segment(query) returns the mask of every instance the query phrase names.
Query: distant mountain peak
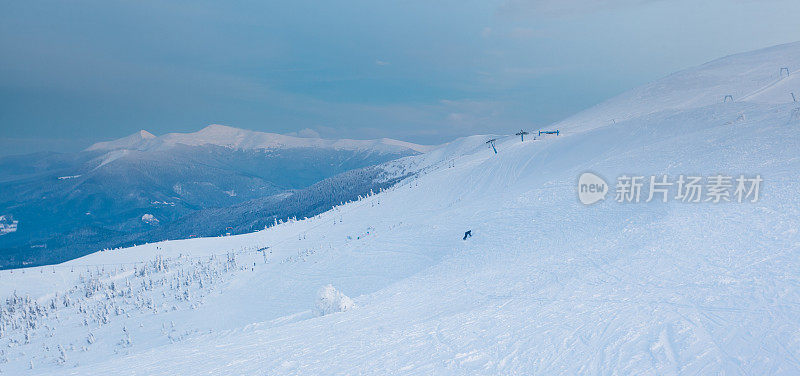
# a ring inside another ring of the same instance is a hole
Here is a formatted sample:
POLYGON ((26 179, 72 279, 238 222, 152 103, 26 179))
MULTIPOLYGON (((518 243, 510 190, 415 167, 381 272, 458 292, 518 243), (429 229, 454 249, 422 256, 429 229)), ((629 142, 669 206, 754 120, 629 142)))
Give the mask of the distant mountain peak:
POLYGON ((140 131, 125 137, 115 140, 95 143, 86 149, 87 151, 100 150, 130 149, 136 149, 140 147, 145 143, 150 140, 156 139, 157 137, 151 133, 145 130, 140 130, 140 131))
POLYGON ((136 133, 139 135, 141 139, 151 139, 156 138, 156 136, 149 132, 145 130, 140 130, 140 131, 136 133))

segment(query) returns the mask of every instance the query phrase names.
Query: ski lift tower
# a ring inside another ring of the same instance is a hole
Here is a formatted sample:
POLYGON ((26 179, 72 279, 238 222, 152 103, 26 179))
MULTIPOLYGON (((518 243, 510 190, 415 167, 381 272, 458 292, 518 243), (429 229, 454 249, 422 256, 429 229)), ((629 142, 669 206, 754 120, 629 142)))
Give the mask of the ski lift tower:
POLYGON ((555 134, 557 137, 560 133, 560 131, 558 130, 544 131, 540 130, 538 134, 539 134, 540 137, 543 134, 547 135, 551 134, 555 134))
POLYGON ((521 137, 521 141, 524 142, 524 136, 530 133, 523 130, 520 130, 519 132, 515 134, 521 137))
POLYGON ((497 151, 495 145, 495 141, 497 141, 497 139, 495 138, 489 140, 488 141, 487 139, 486 144, 492 145, 491 146, 493 149, 495 154, 497 154, 497 151))

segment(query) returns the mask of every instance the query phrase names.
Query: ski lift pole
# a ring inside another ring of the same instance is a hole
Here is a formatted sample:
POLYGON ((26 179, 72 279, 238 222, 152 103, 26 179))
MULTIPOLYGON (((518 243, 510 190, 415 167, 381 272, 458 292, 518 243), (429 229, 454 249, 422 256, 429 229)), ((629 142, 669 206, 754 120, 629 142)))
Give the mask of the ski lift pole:
POLYGON ((496 155, 498 153, 495 146, 495 141, 498 139, 494 138, 487 141, 486 140, 486 144, 490 144, 493 150, 496 155))

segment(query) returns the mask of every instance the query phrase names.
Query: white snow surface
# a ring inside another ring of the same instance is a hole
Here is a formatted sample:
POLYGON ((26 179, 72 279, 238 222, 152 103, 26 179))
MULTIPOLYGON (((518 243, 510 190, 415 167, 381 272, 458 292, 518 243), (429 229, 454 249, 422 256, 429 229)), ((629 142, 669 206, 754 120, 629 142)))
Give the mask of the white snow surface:
POLYGON ((218 124, 212 124, 196 132, 190 133, 171 133, 161 136, 155 136, 144 130, 118 140, 96 143, 85 150, 116 150, 121 149, 142 150, 165 149, 180 145, 194 146, 213 145, 236 149, 255 150, 286 148, 318 148, 342 150, 374 151, 388 153, 404 152, 409 150, 417 152, 425 152, 431 150, 431 146, 422 145, 386 138, 373 140, 331 139, 300 137, 246 130, 218 124))
POLYGON ((562 122, 564 135, 521 143, 516 136, 500 137, 497 155, 484 143, 490 136, 462 138, 425 154, 388 163, 397 174, 418 173, 388 190, 301 221, 289 221, 252 234, 164 242, 96 253, 58 266, 0 272, 0 296, 16 296, 16 306, 38 313, 24 329, 7 327, 0 339, 0 370, 8 374, 109 375, 224 375, 395 374, 426 375, 727 374, 800 375, 800 120, 791 118, 798 105, 771 93, 780 66, 798 67, 800 43, 725 58, 672 76, 621 97, 562 122), (616 203, 613 196, 591 207, 579 204, 576 191, 577 176, 590 170, 613 184, 619 175, 762 175, 761 199, 754 203, 616 203), (354 308, 321 316, 314 311, 320 287, 330 284, 354 300, 354 308), (616 125, 584 122, 592 113, 617 118, 616 125), (726 92, 736 95, 734 103, 721 103, 726 92), (468 229, 474 237, 461 240, 468 229))

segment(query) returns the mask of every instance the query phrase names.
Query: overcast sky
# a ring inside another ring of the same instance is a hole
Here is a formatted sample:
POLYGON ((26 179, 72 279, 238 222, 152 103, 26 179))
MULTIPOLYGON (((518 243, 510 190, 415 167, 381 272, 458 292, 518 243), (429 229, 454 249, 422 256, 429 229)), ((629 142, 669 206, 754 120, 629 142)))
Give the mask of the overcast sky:
POLYGON ((259 131, 356 138, 390 137, 422 143, 436 143, 475 133, 504 133, 546 125, 624 91, 677 70, 730 54, 800 40, 800 0, 509 0, 487 1, 456 0, 356 1, 151 1, 147 0, 47 1, 0 1, 0 155, 45 149, 68 150, 83 147, 94 141, 121 137, 143 128, 155 134, 194 131, 214 122, 259 131))

